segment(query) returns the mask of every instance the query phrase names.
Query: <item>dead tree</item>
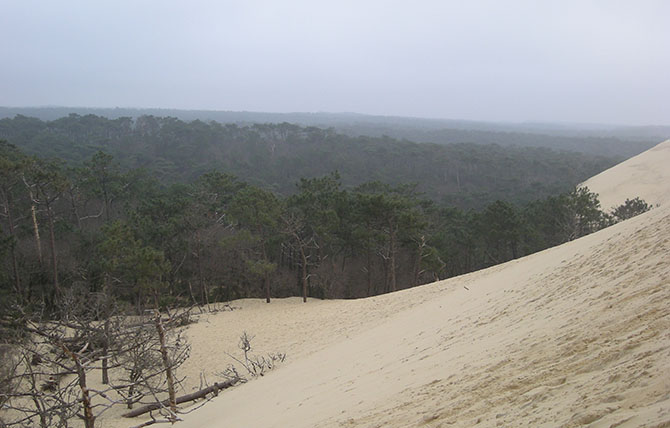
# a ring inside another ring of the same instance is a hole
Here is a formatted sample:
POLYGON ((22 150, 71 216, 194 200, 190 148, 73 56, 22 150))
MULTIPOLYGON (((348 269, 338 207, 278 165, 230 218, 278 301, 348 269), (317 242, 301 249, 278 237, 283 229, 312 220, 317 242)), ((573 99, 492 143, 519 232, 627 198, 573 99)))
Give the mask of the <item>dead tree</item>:
POLYGON ((6 415, 10 416, 3 422, 5 427, 33 425, 43 427, 70 427, 75 418, 82 419, 86 428, 94 428, 95 420, 93 398, 106 395, 105 391, 101 392, 90 390, 87 385, 87 373, 92 367, 95 356, 88 352, 86 344, 77 351, 72 351, 67 344, 70 340, 68 328, 54 322, 44 322, 37 324, 31 321, 27 323, 28 337, 12 344, 14 350, 16 363, 10 378, 3 382, 11 387, 4 396, 3 408, 9 411, 6 415))
POLYGON ((76 370, 77 380, 81 393, 82 415, 80 415, 84 422, 86 428, 94 428, 95 422, 95 417, 93 414, 91 398, 90 392, 87 385, 86 376, 86 369, 80 357, 77 353, 73 352, 65 345, 61 343, 61 348, 72 361, 76 370))
POLYGON ((190 317, 188 310, 174 312, 165 317, 160 312, 156 311, 150 316, 131 326, 125 327, 131 334, 126 335, 125 343, 127 348, 118 359, 120 366, 126 374, 125 378, 121 380, 123 385, 118 385, 119 393, 124 396, 124 401, 128 409, 132 409, 135 403, 144 404, 140 408, 150 406, 152 410, 159 410, 166 419, 171 422, 177 421, 177 404, 176 389, 183 379, 179 379, 176 375, 176 370, 189 356, 190 348, 178 332, 179 327, 187 324, 190 317), (166 395, 168 399, 162 399, 166 395))
POLYGON ((162 359, 166 377, 168 391, 170 414, 168 417, 171 422, 175 422, 177 409, 176 407, 175 382, 172 365, 166 342, 165 331, 161 318, 160 312, 157 309, 154 315, 154 320, 159 340, 160 352, 162 359))
POLYGON ((316 240, 312 234, 307 234, 304 220, 297 215, 290 213, 282 217, 284 225, 284 232, 290 239, 289 244, 300 256, 299 264, 301 271, 300 279, 302 292, 303 302, 307 301, 308 280, 310 275, 308 269, 310 256, 311 258, 310 250, 319 248, 317 244, 316 240))
POLYGON ((169 406, 159 406, 162 415, 172 422, 177 420, 175 390, 180 381, 174 372, 188 357, 189 347, 176 332, 178 327, 185 324, 186 312, 178 311, 165 318, 159 313, 140 322, 131 323, 119 317, 101 318, 101 314, 109 314, 100 301, 101 297, 93 293, 69 291, 62 294, 59 304, 62 309, 58 319, 48 319, 35 315, 20 321, 22 335, 10 341, 14 354, 10 357, 3 356, 0 366, 0 400, 8 418, 2 421, 1 427, 19 427, 30 425, 67 428, 72 425, 74 419, 80 419, 86 428, 92 428, 100 415, 113 406, 138 402, 143 404, 162 403, 164 394, 168 395, 169 406), (90 388, 88 381, 92 370, 101 370, 105 359, 107 369, 120 373, 130 361, 132 375, 126 380, 108 376, 109 385, 101 389, 90 388), (138 366, 139 360, 156 362, 138 366))
MULTIPOLYGON (((181 404, 187 402, 194 401, 203 398, 210 394, 218 395, 218 392, 224 389, 230 388, 240 381, 237 379, 233 379, 223 382, 217 382, 212 385, 195 392, 181 396, 175 398, 175 404, 181 404)), ((158 403, 152 403, 138 408, 129 412, 124 413, 122 416, 128 418, 135 417, 162 408, 167 407, 171 405, 168 399, 158 403)))

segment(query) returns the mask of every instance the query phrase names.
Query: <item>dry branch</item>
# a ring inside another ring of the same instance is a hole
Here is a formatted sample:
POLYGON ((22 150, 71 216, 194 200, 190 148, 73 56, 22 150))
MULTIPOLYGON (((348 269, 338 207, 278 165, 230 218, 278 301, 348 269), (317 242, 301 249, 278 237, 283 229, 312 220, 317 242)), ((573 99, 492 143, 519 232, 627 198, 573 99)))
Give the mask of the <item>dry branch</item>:
MULTIPOLYGON (((210 386, 195 392, 181 396, 176 398, 176 404, 180 404, 185 402, 192 401, 202 398, 211 393, 217 394, 221 390, 234 386, 239 380, 237 379, 232 379, 225 382, 216 383, 210 386)), ((169 407, 170 403, 169 398, 161 402, 152 403, 123 414, 122 416, 128 418, 136 417, 145 413, 165 407, 169 407)))

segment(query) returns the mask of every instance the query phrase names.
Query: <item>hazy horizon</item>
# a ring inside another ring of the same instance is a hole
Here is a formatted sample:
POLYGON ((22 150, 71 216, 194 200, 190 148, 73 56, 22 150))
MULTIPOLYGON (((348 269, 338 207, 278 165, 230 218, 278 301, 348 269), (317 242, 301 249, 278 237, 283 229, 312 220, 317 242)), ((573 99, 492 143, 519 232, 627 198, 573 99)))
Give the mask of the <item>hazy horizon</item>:
POLYGON ((510 2, 478 1, 468 3, 427 1, 409 3, 381 1, 324 3, 301 1, 273 2, 256 0, 244 2, 222 2, 122 1, 104 5, 81 1, 50 3, 36 1, 4 2, 0 24, 2 67, 0 71, 0 106, 38 107, 170 109, 276 113, 345 113, 483 122, 626 125, 670 125, 667 103, 670 98, 670 29, 665 22, 670 13, 670 2, 650 0, 631 3, 623 1, 510 2))
POLYGON ((363 118, 393 118, 441 122, 467 122, 496 125, 507 125, 511 126, 518 125, 557 127, 604 127, 608 128, 647 127, 668 127, 670 124, 657 123, 643 124, 595 122, 583 122, 552 120, 493 120, 450 117, 435 117, 388 114, 363 113, 351 111, 266 111, 232 110, 192 108, 185 109, 169 107, 141 106, 101 106, 79 105, 27 105, 23 106, 11 105, 0 105, 0 109, 16 110, 25 109, 46 109, 99 110, 128 110, 147 111, 164 110, 168 112, 172 111, 193 112, 232 113, 267 115, 326 115, 359 116, 363 118))

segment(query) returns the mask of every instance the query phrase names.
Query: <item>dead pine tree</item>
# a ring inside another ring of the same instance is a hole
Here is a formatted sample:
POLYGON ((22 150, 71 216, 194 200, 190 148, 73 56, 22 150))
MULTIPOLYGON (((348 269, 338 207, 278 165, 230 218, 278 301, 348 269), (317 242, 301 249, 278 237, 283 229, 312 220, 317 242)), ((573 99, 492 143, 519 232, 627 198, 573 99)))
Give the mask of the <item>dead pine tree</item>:
MULTIPOLYGON (((56 427, 68 428, 76 418, 82 420, 86 428, 93 428, 96 420, 94 398, 109 400, 111 388, 104 391, 91 390, 88 385, 88 374, 93 368, 100 356, 89 347, 88 342, 79 348, 79 337, 72 334, 72 329, 67 322, 50 320, 37 322, 31 320, 26 322, 25 335, 12 343, 17 362, 10 378, 3 383, 12 387, 5 395, 3 409, 8 409, 9 420, 3 422, 3 427, 23 426, 56 427)), ((114 404, 110 403, 102 411, 114 404)))
MULTIPOLYGON (((81 391, 81 395, 82 415, 79 416, 84 420, 85 428, 94 428, 95 424, 95 417, 93 413, 91 398, 87 384, 86 373, 86 369, 77 353, 72 352, 67 346, 61 343, 61 348, 67 356, 71 359, 74 364, 79 387, 81 391)), ((84 347, 80 352, 85 351, 84 347)))
POLYGON ((233 385, 235 381, 225 385, 218 383, 191 394, 177 397, 176 392, 177 387, 183 379, 177 378, 175 371, 187 358, 190 349, 178 333, 176 338, 170 338, 170 334, 180 327, 190 322, 189 310, 170 313, 165 317, 157 308, 148 320, 152 326, 153 333, 148 329, 149 323, 142 323, 134 336, 134 343, 130 344, 126 362, 124 366, 129 375, 128 383, 130 387, 127 398, 128 408, 132 410, 122 416, 127 417, 133 417, 157 410, 166 419, 160 421, 173 423, 179 420, 177 404, 202 398, 209 394, 233 385), (132 409, 135 403, 143 404, 136 409, 132 409), (153 401, 142 400, 147 397, 151 397, 153 401), (167 393, 167 399, 160 398, 167 393))
POLYGON ((154 352, 156 340, 155 337, 155 327, 152 325, 141 323, 139 325, 126 327, 128 331, 124 342, 126 346, 124 352, 120 355, 119 362, 120 367, 126 372, 127 378, 123 379, 127 392, 125 395, 125 402, 128 409, 132 409, 135 403, 141 400, 144 396, 145 385, 149 385, 149 380, 160 372, 160 368, 162 364, 161 360, 154 352))
POLYGON ((293 250, 296 250, 300 257, 299 263, 301 271, 300 279, 303 302, 307 302, 308 281, 310 275, 308 269, 310 256, 310 250, 319 248, 313 235, 308 233, 305 223, 305 220, 295 213, 288 213, 282 217, 284 228, 283 232, 290 237, 289 244, 293 250))
POLYGON ((163 325, 160 312, 157 309, 154 314, 154 320, 159 340, 160 349, 167 382, 169 406, 170 412, 168 418, 172 423, 176 422, 177 407, 175 389, 175 381, 172 368, 172 365, 166 344, 165 329, 163 325))

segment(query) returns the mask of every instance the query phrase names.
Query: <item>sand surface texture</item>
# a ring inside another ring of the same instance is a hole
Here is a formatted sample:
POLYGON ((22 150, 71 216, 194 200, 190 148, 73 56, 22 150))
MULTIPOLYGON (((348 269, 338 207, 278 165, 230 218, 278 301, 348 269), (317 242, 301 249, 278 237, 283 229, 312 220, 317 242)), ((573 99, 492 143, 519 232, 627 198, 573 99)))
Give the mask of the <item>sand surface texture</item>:
POLYGON ((621 163, 591 178, 582 184, 598 194, 603 210, 607 211, 624 203, 626 199, 632 199, 636 197, 640 197, 652 206, 670 204, 670 139, 651 149, 621 163))
MULTIPOLYGON (((254 335, 253 343, 256 353, 280 351, 288 353, 286 363, 263 377, 225 391, 207 405, 183 417, 178 427, 276 428, 323 427, 622 427, 670 427, 670 204, 650 196, 668 194, 670 179, 646 184, 654 193, 606 194, 629 187, 596 188, 606 202, 639 195, 661 205, 647 213, 581 239, 489 269, 392 294, 351 301, 276 299, 269 305, 257 299, 232 302, 237 310, 202 316, 199 323, 189 326, 185 332, 193 347, 192 356, 180 373, 189 377, 184 393, 197 388, 201 372, 210 380, 232 360, 226 353, 237 353, 237 338, 244 331, 254 335)), ((658 168, 656 152, 670 153, 670 141, 633 159, 647 159, 650 169, 658 168)), ((104 426, 126 427, 139 424, 141 420, 120 419, 112 412, 102 421, 104 426)), ((636 163, 636 168, 608 170, 623 183, 629 183, 621 176, 639 172, 645 165, 636 163)), ((666 173, 643 170, 647 176, 666 173)), ((607 181, 605 172, 595 178, 607 181)))

